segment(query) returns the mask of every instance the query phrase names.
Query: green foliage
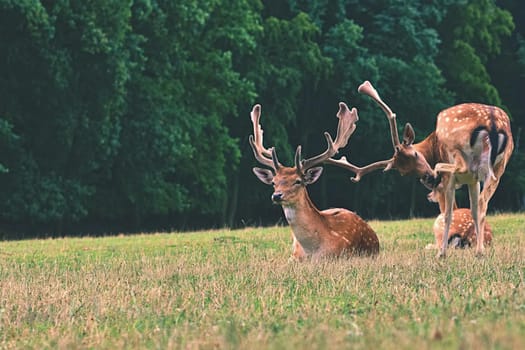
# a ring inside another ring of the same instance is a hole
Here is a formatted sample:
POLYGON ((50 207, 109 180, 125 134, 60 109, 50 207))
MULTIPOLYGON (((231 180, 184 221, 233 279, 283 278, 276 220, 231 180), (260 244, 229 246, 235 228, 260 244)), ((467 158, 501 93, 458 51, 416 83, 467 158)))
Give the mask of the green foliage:
POLYGON ((127 78, 120 37, 128 29, 126 15, 105 2, 94 3, 90 6, 58 2, 51 8, 46 8, 38 2, 18 2, 14 6, 8 1, 2 3, 2 36, 2 49, 6 54, 0 63, 3 78, 1 91, 8 102, 1 112, 12 125, 19 138, 10 150, 16 154, 8 157, 10 172, 4 175, 2 193, 7 193, 2 205, 2 212, 11 219, 41 222, 78 220, 88 213, 86 201, 96 173, 107 166, 118 145, 118 122, 114 115, 122 110, 124 98, 122 87, 127 78), (107 21, 103 21, 95 15, 99 11, 108 13, 107 21))
POLYGON ((447 61, 447 72, 456 72, 455 76, 456 82, 462 86, 467 86, 469 87, 460 93, 464 101, 483 102, 496 105, 501 105, 501 100, 497 90, 493 85, 489 83, 490 77, 480 58, 476 53, 473 47, 463 41, 458 40, 454 42, 450 53, 443 53, 443 59, 447 61), (471 63, 468 69, 464 69, 464 62, 471 63))
POLYGON ((257 54, 257 65, 254 70, 258 74, 254 77, 259 94, 259 100, 263 106, 263 113, 270 117, 264 119, 264 123, 268 142, 276 147, 285 161, 291 161, 293 153, 287 133, 289 128, 301 124, 304 115, 300 113, 301 103, 305 95, 310 95, 313 91, 317 91, 320 81, 326 77, 331 68, 331 60, 323 55, 317 41, 320 34, 319 28, 312 22, 307 14, 301 12, 289 21, 272 17, 267 18, 264 23, 264 29, 257 54))
POLYGON ((524 72, 525 72, 525 40, 523 37, 519 36, 518 39, 518 51, 517 49, 518 62, 521 67, 521 71, 524 72))
POLYGON ((455 37, 460 38, 477 49, 484 63, 490 55, 494 55, 500 53, 503 38, 510 35, 514 28, 512 15, 507 11, 497 6, 493 0, 478 0, 474 1, 469 1, 466 6, 461 5, 450 12, 455 22, 453 33, 455 37))
POLYGON ((334 66, 333 73, 329 81, 333 86, 334 93, 342 97, 355 94, 356 85, 366 80, 377 81, 379 76, 378 67, 375 57, 370 54, 369 50, 363 46, 363 28, 350 19, 346 19, 331 27, 326 34, 323 47, 325 54, 333 60, 334 66))
POLYGON ((514 28, 512 15, 506 10, 500 8, 491 0, 475 0, 464 4, 460 3, 451 8, 439 29, 442 37, 443 43, 440 53, 439 64, 442 69, 447 80, 447 87, 456 93, 458 102, 480 102, 497 105, 503 104, 498 92, 492 83, 486 67, 488 59, 500 53, 502 42, 505 37, 509 36, 514 28))
MULTIPOLYGON (((130 223, 135 230, 157 219, 171 227, 231 225, 276 221, 280 211, 268 200, 269 189, 257 183, 250 170, 255 162, 246 139, 251 132, 249 112, 254 103, 262 103, 266 146, 275 146, 282 162, 291 165, 294 148, 301 143, 306 158, 326 148, 322 130, 335 134, 337 103, 342 100, 359 109, 360 121, 348 148, 341 153, 359 165, 391 156, 389 128, 384 115, 369 98, 357 95, 356 88, 365 80, 372 81, 397 114, 400 126, 411 121, 420 140, 433 129, 437 111, 456 102, 468 100, 500 105, 510 112, 517 141, 525 128, 520 90, 525 78, 524 29, 518 19, 524 4, 510 0, 441 0, 432 2, 387 0, 303 1, 240 0, 156 1, 0 1, 0 222, 8 224, 51 225, 53 232, 80 222, 130 223)), ((346 172, 326 168, 321 183, 310 190, 318 206, 346 206, 366 217, 391 217, 434 214, 436 209, 425 201, 424 190, 413 181, 392 175, 372 174, 357 184, 350 183, 346 172)), ((519 209, 523 187, 519 169, 510 165, 502 195, 494 197, 498 208, 519 209)), ((521 164, 522 152, 517 146, 516 164, 521 164)))
POLYGON ((6 74, 1 89, 9 103, 0 111, 20 134, 16 157, 7 157, 12 163, 4 162, 1 170, 14 169, 4 176, 3 216, 11 220, 48 221, 76 221, 87 216, 120 219, 131 216, 138 222, 146 216, 193 210, 203 213, 219 213, 226 193, 227 168, 235 168, 239 157, 238 146, 222 122, 226 115, 235 115, 238 102, 254 95, 253 85, 233 69, 232 52, 245 53, 255 50, 253 32, 260 28, 237 19, 257 19, 258 2, 231 1, 227 6, 216 1, 206 1, 192 5, 148 2, 100 2, 59 2, 45 6, 37 2, 18 3, 4 2, 2 29, 6 28, 2 42, 6 54, 1 65, 6 74), (232 30, 225 30, 224 23, 233 23, 232 30))
POLYGON ((423 4, 419 1, 386 1, 381 10, 372 14, 370 32, 370 45, 383 54, 387 56, 393 56, 405 60, 409 60, 415 55, 427 58, 435 57, 438 50, 439 38, 435 28, 429 26, 422 9, 429 5, 423 4), (397 40, 392 40, 393 36, 397 40))
MULTIPOLYGON (((10 151, 13 151, 12 146, 16 141, 18 137, 13 131, 13 125, 6 120, 0 118, 0 160, 5 161, 9 156, 10 151)), ((6 166, 0 163, 0 174, 9 172, 9 170, 6 166)))

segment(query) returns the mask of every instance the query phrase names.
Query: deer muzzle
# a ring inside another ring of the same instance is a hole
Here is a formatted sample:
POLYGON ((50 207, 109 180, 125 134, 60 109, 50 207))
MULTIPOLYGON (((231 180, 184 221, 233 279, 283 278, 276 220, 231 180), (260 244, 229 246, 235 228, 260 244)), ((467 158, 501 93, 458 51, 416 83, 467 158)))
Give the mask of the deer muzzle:
POLYGON ((283 199, 283 194, 280 192, 276 192, 272 194, 271 198, 274 204, 281 204, 281 203, 283 199))

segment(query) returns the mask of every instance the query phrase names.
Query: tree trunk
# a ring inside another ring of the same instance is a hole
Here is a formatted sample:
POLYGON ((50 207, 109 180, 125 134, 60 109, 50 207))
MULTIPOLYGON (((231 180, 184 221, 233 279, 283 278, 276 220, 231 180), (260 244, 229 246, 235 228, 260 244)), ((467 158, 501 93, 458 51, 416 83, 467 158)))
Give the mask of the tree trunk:
POLYGON ((233 180, 230 187, 231 191, 231 195, 229 197, 229 203, 226 215, 226 223, 229 228, 233 228, 238 205, 239 182, 239 167, 233 176, 233 180))
POLYGON ((409 217, 414 219, 415 203, 416 182, 413 181, 412 184, 411 189, 410 204, 409 217))

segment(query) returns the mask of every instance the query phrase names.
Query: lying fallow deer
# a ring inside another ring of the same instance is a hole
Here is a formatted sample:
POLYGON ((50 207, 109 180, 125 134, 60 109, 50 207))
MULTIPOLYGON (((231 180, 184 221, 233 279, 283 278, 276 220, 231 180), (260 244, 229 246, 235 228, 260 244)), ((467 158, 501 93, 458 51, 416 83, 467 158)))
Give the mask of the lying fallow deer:
POLYGON ((505 112, 498 107, 474 103, 467 103, 454 106, 440 112, 437 117, 436 129, 421 142, 414 144, 415 134, 411 125, 407 123, 404 130, 403 139, 401 144, 397 131, 396 116, 392 111, 381 99, 372 85, 367 81, 359 87, 358 91, 367 94, 377 102, 389 120, 394 153, 393 158, 361 167, 357 167, 349 163, 343 158, 339 160, 331 159, 326 162, 349 169, 357 175, 352 180, 357 181, 365 174, 376 169, 383 168, 387 170, 395 167, 402 175, 415 173, 427 187, 433 188, 439 183, 443 184, 444 201, 443 201, 445 224, 442 243, 438 256, 445 257, 455 199, 455 187, 467 184, 469 192, 470 207, 476 234, 476 253, 481 256, 484 252, 484 233, 485 219, 489 201, 495 192, 513 150, 513 141, 509 119, 505 112), (483 191, 479 190, 483 181, 483 191))
POLYGON ((337 257, 350 254, 376 254, 379 250, 379 242, 375 233, 369 225, 355 213, 345 209, 331 209, 319 211, 312 202, 305 187, 317 181, 324 169, 316 166, 337 153, 339 149, 345 146, 356 127, 355 124, 358 118, 356 109, 349 110, 345 103, 340 103, 338 115, 339 121, 336 138, 334 142, 329 134, 325 133, 328 146, 327 150, 319 155, 305 160, 301 160, 301 145, 296 148, 294 168, 283 166, 279 161, 274 148, 266 149, 263 145, 263 131, 259 122, 261 110, 260 105, 255 105, 251 113, 254 135, 250 135, 250 143, 257 161, 271 169, 253 168, 255 175, 265 184, 273 185, 274 191, 271 197, 273 202, 282 206, 287 220, 292 229, 293 245, 292 257, 298 260, 308 257, 315 259, 325 257, 337 257))
MULTIPOLYGON (((475 228, 470 209, 466 208, 454 208, 452 212, 452 217, 449 230, 448 239, 448 247, 457 248, 463 248, 472 246, 476 241, 476 235, 475 228)), ((434 222, 433 229, 435 240, 435 244, 431 244, 426 247, 428 249, 437 248, 439 249, 443 243, 443 235, 445 227, 444 202, 444 194, 442 190, 442 184, 441 184, 435 188, 428 197, 430 201, 436 202, 442 205, 440 209, 441 213, 434 222)), ((492 231, 488 222, 486 220, 484 230, 484 243, 491 244, 492 240, 492 231)))
MULTIPOLYGON (((459 208, 454 210, 453 211, 448 236, 448 247, 457 248, 463 248, 472 246, 476 241, 476 235, 474 222, 469 208, 459 208)), ((433 231, 435 239, 435 246, 433 245, 427 246, 427 248, 440 248, 443 244, 443 238, 445 226, 445 216, 443 212, 436 219, 433 225, 433 231)), ((492 241, 492 231, 488 222, 486 220, 484 230, 484 243, 490 245, 492 241)))

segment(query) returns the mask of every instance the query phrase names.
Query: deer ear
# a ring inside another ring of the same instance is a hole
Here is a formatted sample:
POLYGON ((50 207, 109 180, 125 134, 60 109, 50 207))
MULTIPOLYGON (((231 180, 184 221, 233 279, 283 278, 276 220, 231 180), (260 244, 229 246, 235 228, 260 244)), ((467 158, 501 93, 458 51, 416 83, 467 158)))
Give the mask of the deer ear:
POLYGON ((318 180, 322 173, 323 169, 322 167, 315 167, 307 170, 304 176, 304 181, 306 185, 312 184, 316 182, 318 180))
POLYGON ((403 134, 403 143, 408 146, 412 144, 414 141, 415 137, 415 133, 410 123, 407 123, 405 126, 403 134))
POLYGON ((266 184, 271 185, 273 180, 274 176, 271 170, 256 167, 252 169, 254 173, 258 178, 261 181, 266 184))

